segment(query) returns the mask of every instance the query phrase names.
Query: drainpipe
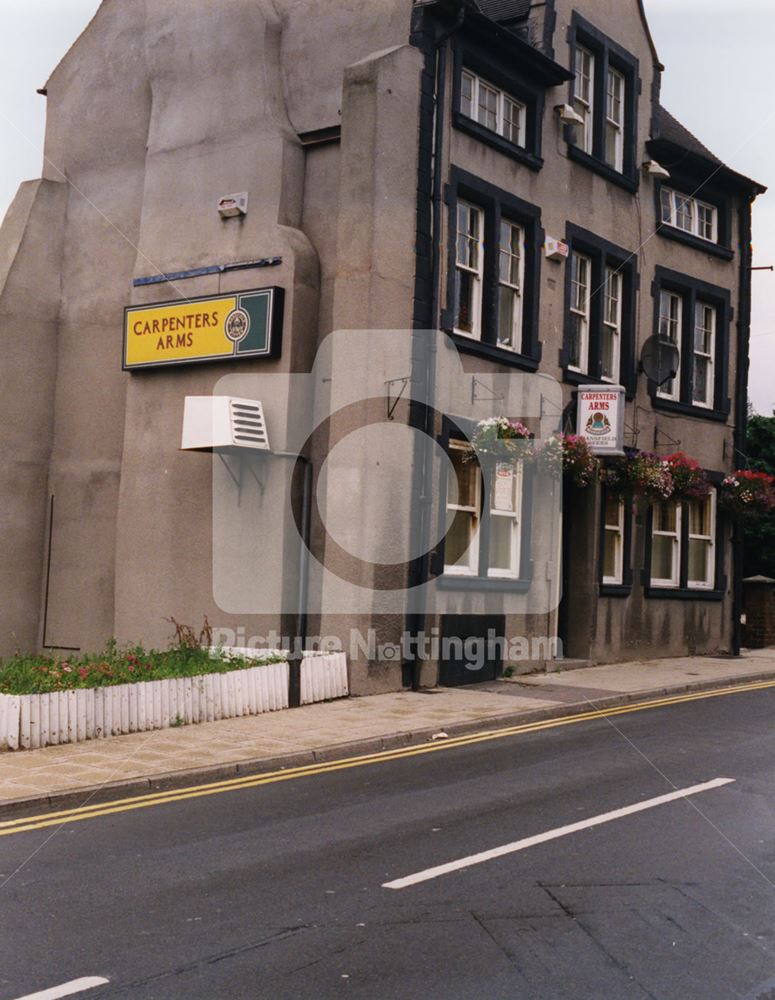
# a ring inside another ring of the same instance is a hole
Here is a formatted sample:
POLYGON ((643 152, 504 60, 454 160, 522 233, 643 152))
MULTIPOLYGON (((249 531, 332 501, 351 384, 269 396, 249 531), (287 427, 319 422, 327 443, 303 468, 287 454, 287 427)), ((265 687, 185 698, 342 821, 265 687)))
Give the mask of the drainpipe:
MULTIPOLYGON (((415 447, 411 510, 418 513, 411 526, 411 551, 422 554, 410 562, 408 585, 410 591, 423 585, 428 577, 428 548, 430 544, 430 508, 432 503, 433 463, 432 441, 434 434, 435 410, 436 333, 440 298, 440 254, 442 195, 443 130, 446 99, 447 41, 463 25, 466 7, 462 1, 454 24, 434 41, 433 56, 435 81, 434 96, 434 142, 430 171, 432 175, 431 196, 432 229, 431 246, 431 281, 430 334, 415 327, 412 338, 412 382, 422 386, 422 397, 410 404, 409 425, 420 432, 415 447)), ((419 607, 406 618, 406 628, 410 636, 418 635, 425 627, 425 598, 418 589, 419 607)), ((412 690, 420 690, 421 662, 416 650, 411 662, 412 690)))
POLYGON ((301 667, 307 634, 307 620, 309 553, 313 468, 309 458, 290 452, 274 452, 275 457, 290 458, 304 464, 300 533, 299 573, 297 600, 297 613, 295 634, 292 638, 288 659, 289 667, 289 708, 301 707, 301 667))
MULTIPOLYGON (((746 438, 748 414, 748 398, 747 394, 749 367, 750 320, 751 300, 751 211, 756 192, 751 192, 744 200, 738 211, 738 223, 740 246, 740 264, 737 333, 737 354, 735 399, 734 465, 739 468, 746 455, 746 438)), ((733 617, 732 644, 732 654, 739 657, 742 643, 743 583, 743 531, 738 521, 733 528, 733 590, 732 613, 733 617)))

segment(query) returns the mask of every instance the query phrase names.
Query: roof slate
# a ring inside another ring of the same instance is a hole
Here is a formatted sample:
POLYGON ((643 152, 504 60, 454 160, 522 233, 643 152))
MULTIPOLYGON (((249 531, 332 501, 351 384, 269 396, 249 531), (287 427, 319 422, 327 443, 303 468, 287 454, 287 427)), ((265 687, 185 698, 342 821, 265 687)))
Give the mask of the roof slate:
POLYGON ((744 187, 753 187, 758 194, 766 191, 766 187, 758 182, 738 173, 727 165, 704 145, 700 140, 664 108, 660 105, 657 109, 656 134, 649 144, 649 148, 655 150, 659 156, 660 144, 677 147, 704 161, 713 168, 713 174, 726 179, 744 187))
POLYGON ((477 5, 483 14, 492 20, 501 23, 509 23, 520 20, 524 20, 528 15, 531 7, 531 0, 476 0, 477 5))
POLYGON ((722 161, 705 146, 683 125, 663 107, 660 105, 658 111, 658 135, 654 138, 659 138, 679 146, 716 164, 722 165, 722 161))

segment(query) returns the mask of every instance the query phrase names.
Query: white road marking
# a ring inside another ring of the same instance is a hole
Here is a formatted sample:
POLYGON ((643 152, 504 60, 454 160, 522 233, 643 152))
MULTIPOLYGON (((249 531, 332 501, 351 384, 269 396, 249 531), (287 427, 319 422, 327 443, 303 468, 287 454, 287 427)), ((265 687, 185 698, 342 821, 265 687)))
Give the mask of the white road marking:
POLYGON ((39 992, 19 998, 17 1000, 58 1000, 61 998, 71 996, 109 983, 108 979, 100 977, 88 977, 72 981, 68 983, 39 992))
POLYGON ((718 778, 696 785, 624 807, 584 820, 561 827, 454 861, 430 868, 383 884, 382 888, 401 889, 456 871, 479 864, 584 830, 588 829, 692 795, 718 788, 734 782, 732 778, 718 778))

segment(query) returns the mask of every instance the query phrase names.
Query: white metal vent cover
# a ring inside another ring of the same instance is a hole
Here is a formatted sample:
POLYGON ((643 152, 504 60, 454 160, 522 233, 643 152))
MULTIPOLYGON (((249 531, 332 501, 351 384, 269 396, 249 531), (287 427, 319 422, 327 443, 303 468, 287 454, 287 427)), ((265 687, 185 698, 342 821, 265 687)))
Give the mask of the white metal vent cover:
POLYGON ((262 403, 257 401, 229 398, 232 432, 235 446, 241 446, 269 450, 269 444, 262 403))
POLYGON ((186 396, 185 401, 181 449, 199 451, 230 451, 245 449, 268 451, 270 447, 262 403, 257 400, 220 396, 186 396))

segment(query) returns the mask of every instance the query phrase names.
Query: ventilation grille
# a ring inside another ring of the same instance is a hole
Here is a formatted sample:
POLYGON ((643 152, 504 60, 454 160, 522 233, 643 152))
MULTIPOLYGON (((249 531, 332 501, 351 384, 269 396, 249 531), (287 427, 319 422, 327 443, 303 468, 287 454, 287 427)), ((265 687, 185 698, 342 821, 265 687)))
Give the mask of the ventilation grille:
POLYGON ((260 449, 269 449, 268 435, 266 429, 262 403, 231 399, 230 408, 232 435, 235 444, 260 449))

